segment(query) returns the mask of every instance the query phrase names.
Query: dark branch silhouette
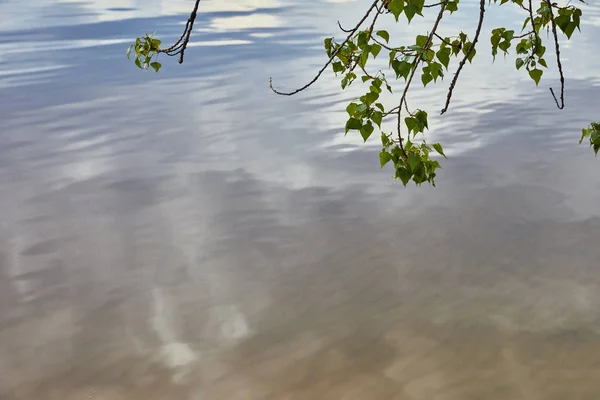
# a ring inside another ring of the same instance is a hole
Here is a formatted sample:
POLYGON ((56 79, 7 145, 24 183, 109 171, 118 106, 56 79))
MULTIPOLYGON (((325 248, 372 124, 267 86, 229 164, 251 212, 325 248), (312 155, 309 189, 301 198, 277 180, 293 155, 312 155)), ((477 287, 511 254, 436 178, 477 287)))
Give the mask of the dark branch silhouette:
POLYGON ((349 31, 349 34, 346 38, 335 51, 334 51, 329 59, 310 82, 303 86, 291 92, 285 92, 279 91, 273 87, 272 78, 269 79, 269 85, 272 91, 277 94, 281 95, 290 96, 298 93, 306 89, 316 82, 331 63, 344 46, 352 37, 360 27, 366 20, 371 13, 377 6, 377 3, 381 0, 375 0, 361 19, 354 28, 349 31))
POLYGON ((556 25, 552 9, 552 5, 550 1, 546 0, 547 5, 548 5, 550 10, 552 30, 555 44, 555 51, 557 59, 557 63, 560 76, 561 87, 560 100, 560 104, 552 88, 549 89, 555 101, 558 108, 563 109, 565 104, 564 103, 564 91, 565 81, 562 66, 560 54, 560 48, 558 40, 556 25))
MULTIPOLYGON (((398 111, 397 125, 398 139, 400 143, 400 147, 404 157, 408 158, 403 143, 403 139, 401 135, 401 115, 402 103, 406 106, 408 113, 408 106, 406 100, 407 93, 416 72, 418 66, 424 55, 417 54, 415 57, 410 75, 405 86, 403 93, 400 100, 398 111)), ((444 0, 441 4, 440 10, 429 35, 423 47, 424 51, 428 49, 436 32, 446 7, 449 0, 444 0)))
POLYGON ((182 64, 184 59, 184 54, 190 39, 190 36, 193 30, 194 23, 196 19, 199 6, 200 0, 195 0, 195 4, 193 9, 187 22, 183 33, 176 43, 170 47, 166 49, 162 49, 158 52, 166 54, 169 56, 174 56, 179 55, 179 63, 182 64))
POLYGON ((454 89, 459 77, 461 71, 472 52, 475 51, 475 47, 479 37, 481 30, 484 18, 485 12, 485 0, 480 0, 480 11, 478 25, 475 34, 474 39, 471 46, 462 59, 450 85, 447 96, 446 102, 444 107, 441 111, 441 114, 443 114, 448 110, 451 100, 454 89))

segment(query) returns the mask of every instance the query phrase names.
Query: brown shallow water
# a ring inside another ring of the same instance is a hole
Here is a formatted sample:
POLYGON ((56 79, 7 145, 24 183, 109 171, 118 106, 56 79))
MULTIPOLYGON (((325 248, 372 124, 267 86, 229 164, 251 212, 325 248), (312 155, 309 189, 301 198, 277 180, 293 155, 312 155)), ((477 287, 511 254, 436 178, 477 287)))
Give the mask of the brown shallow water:
MULTIPOLYGON (((545 90, 536 91, 507 65, 485 68, 464 85, 453 110, 431 134, 446 142, 449 155, 436 188, 403 189, 377 167, 377 146, 357 146, 355 139, 340 135, 346 96, 327 80, 303 97, 283 100, 271 95, 265 85, 270 74, 278 74, 284 86, 301 80, 308 66, 317 65, 323 55, 309 48, 336 27, 333 15, 348 19, 353 12, 342 4, 318 2, 309 11, 298 1, 241 1, 229 6, 207 1, 202 41, 227 40, 227 45, 193 47, 183 67, 167 62, 162 76, 141 74, 123 59, 127 41, 150 26, 174 38, 190 2, 149 1, 149 9, 131 0, 127 5, 101 0, 78 3, 36 0, 24 8, 15 1, 0 3, 6 21, 0 28, 0 107, 0 400, 156 399, 215 400, 363 399, 367 400, 600 399, 600 185, 598 160, 583 146, 577 146, 578 129, 597 116, 600 82, 593 51, 585 63, 571 61, 578 52, 596 49, 598 6, 589 10, 584 39, 565 49, 569 107, 558 114, 545 90), (497 86, 498 74, 515 83, 513 87, 497 86)), ((438 104, 425 94, 415 94, 414 100, 438 104)))

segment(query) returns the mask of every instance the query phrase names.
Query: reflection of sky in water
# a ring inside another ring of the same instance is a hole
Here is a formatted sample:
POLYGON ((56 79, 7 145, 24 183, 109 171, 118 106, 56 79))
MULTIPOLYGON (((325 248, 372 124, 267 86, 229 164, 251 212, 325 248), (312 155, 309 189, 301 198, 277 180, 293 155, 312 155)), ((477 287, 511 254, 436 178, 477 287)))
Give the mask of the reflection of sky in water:
MULTIPOLYGON (((345 26, 350 26, 357 5, 346 9, 346 4, 320 2, 305 8, 301 3, 288 10, 280 1, 256 1, 234 2, 205 1, 201 5, 201 13, 190 51, 183 67, 169 59, 160 75, 139 73, 122 57, 122 50, 131 39, 145 28, 155 27, 163 41, 178 37, 191 2, 119 2, 109 1, 79 2, 63 1, 57 6, 72 10, 63 14, 88 21, 89 14, 94 15, 96 24, 42 29, 43 34, 30 33, 2 43, 4 65, 0 85, 18 92, 22 86, 54 88, 70 79, 87 90, 83 93, 67 83, 63 96, 32 100, 44 107, 56 102, 70 104, 69 96, 89 98, 90 109, 97 109, 95 97, 109 96, 111 104, 117 103, 114 116, 104 122, 119 130, 118 115, 142 93, 164 93, 166 99, 173 95, 181 101, 149 102, 145 107, 167 115, 182 115, 182 108, 191 107, 193 116, 186 118, 194 126, 211 127, 212 133, 199 135, 196 140, 211 142, 200 147, 210 154, 235 157, 241 146, 256 143, 261 149, 274 147, 287 157, 303 148, 308 152, 368 149, 373 155, 378 145, 375 139, 364 145, 358 135, 343 136, 341 129, 346 117, 344 109, 346 102, 363 91, 358 84, 339 96, 339 81, 328 73, 306 93, 292 99, 273 96, 267 89, 268 76, 272 76, 279 88, 291 88, 305 83, 324 60, 320 44, 325 35, 338 34, 335 21, 339 18, 345 26), (145 18, 129 24, 130 17, 166 16, 164 20, 157 18, 158 26, 145 18), (305 128, 308 132, 295 137, 280 129, 285 126, 287 131, 305 128), (263 133, 249 134, 259 122, 263 124, 263 133), (295 110, 294 117, 277 118, 295 110), (241 137, 239 128, 249 122, 241 137), (97 78, 110 85, 98 86, 97 78), (317 131, 334 133, 317 135, 317 131), (270 131, 280 132, 274 138, 270 131), (121 94, 115 99, 113 92, 121 94)), ((497 103, 516 104, 526 99, 539 98, 531 118, 552 112, 552 99, 546 91, 548 85, 557 86, 556 73, 549 73, 537 90, 523 71, 515 71, 510 57, 506 62, 500 56, 492 66, 485 33, 480 43, 479 59, 474 66, 467 65, 455 93, 450 112, 441 119, 434 110, 440 109, 449 80, 424 90, 417 85, 409 97, 411 107, 422 107, 430 112, 432 139, 446 142, 449 156, 477 148, 497 140, 498 136, 514 133, 496 125, 496 135, 486 135, 472 129, 495 111, 497 103)), ((593 33, 587 32, 569 46, 563 46, 568 90, 572 81, 579 78, 599 80, 599 72, 594 68, 593 33), (584 64, 572 54, 589 53, 584 64)), ((464 28, 467 32, 478 13, 476 1, 463 5, 471 11, 450 18, 442 33, 450 34, 464 28)), ((516 7, 505 7, 510 13, 501 15, 499 7, 491 7, 487 14, 486 31, 522 17, 516 7)), ((382 26, 398 32, 396 37, 411 37, 429 26, 420 18, 408 27, 391 25, 388 18, 382 26)), ((37 109, 35 113, 38 126, 53 126, 47 119, 54 118, 56 112, 37 109)), ((312 169, 297 160, 292 167, 282 160, 282 180, 287 180, 287 169, 308 171, 312 169)), ((600 10, 596 7, 587 10, 584 30, 598 30, 588 23, 600 10)), ((54 22, 43 13, 33 12, 31 24, 54 22)), ((5 5, 9 16, 24 13, 15 1, 5 5)), ((35 2, 32 8, 39 11, 51 9, 51 3, 35 2)), ((32 96, 16 93, 17 104, 30 103, 32 96)), ((564 120, 571 120, 572 108, 562 112, 564 120)), ((90 134, 82 130, 82 136, 67 142, 83 140, 90 134)), ((548 50, 548 61, 553 69, 552 55, 548 50)), ((385 68, 384 59, 373 64, 385 68)), ((580 112, 581 119, 595 117, 580 112)), ((567 105, 574 98, 567 93, 567 105)), ((392 105, 395 96, 388 96, 392 105)), ((573 135, 565 130, 565 137, 573 135)), ((77 127, 86 124, 74 122, 77 127)))
MULTIPOLYGON (((346 103, 362 91, 358 85, 343 93, 329 71, 307 92, 292 98, 277 97, 268 90, 269 76, 281 90, 306 83, 324 61, 322 38, 337 33, 336 19, 349 27, 366 1, 236 0, 203 0, 194 39, 183 66, 167 59, 160 74, 139 71, 124 57, 127 44, 136 36, 155 29, 166 42, 178 38, 192 3, 188 1, 8 1, 0 3, 0 208, 0 392, 10 384, 65 367, 83 383, 106 365, 151 354, 172 372, 177 385, 196 373, 213 378, 231 365, 244 372, 245 359, 255 360, 268 341, 288 340, 283 359, 311 347, 315 335, 327 330, 322 321, 339 323, 344 334, 358 329, 359 335, 343 339, 327 331, 337 342, 380 344, 380 323, 411 314, 417 321, 488 320, 512 332, 539 332, 569 323, 574 327, 591 323, 600 300, 596 286, 598 258, 591 243, 598 231, 597 219, 569 223, 599 214, 597 160, 577 142, 579 129, 598 116, 598 4, 585 11, 584 34, 563 45, 567 78, 566 109, 558 113, 547 88, 557 86, 556 73, 550 73, 537 90, 527 76, 501 57, 492 66, 487 32, 482 38, 477 65, 467 65, 447 116, 437 117, 448 82, 409 94, 410 105, 430 110, 431 139, 444 142, 452 159, 444 162, 437 189, 400 189, 378 165, 376 138, 365 146, 356 135, 342 136, 346 103), (27 371, 7 367, 14 359, 30 366, 27 371), (221 349, 231 350, 231 359, 218 360, 221 349), (33 355, 32 341, 47 351, 33 355), (206 361, 209 372, 192 369, 206 361), (285 329, 299 332, 300 337, 285 335, 285 329)), ((469 12, 451 17, 443 32, 471 29, 478 10, 476 1, 464 1, 469 12)), ((523 17, 516 9, 503 15, 493 6, 487 14, 485 32, 523 17)), ((410 27, 391 25, 389 15, 384 23, 402 39, 429 27, 418 18, 410 27)), ((352 346, 333 349, 365 366, 352 346)), ((460 330, 449 323, 450 339, 464 344, 460 330)), ((401 375, 385 364, 387 379, 401 375)))

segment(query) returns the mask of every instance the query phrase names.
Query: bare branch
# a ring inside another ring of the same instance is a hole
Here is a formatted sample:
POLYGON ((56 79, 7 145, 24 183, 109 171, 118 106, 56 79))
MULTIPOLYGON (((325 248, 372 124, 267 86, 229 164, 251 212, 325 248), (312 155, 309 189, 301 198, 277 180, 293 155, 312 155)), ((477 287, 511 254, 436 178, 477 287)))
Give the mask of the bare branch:
POLYGON ((272 82, 272 78, 269 79, 269 85, 272 91, 277 94, 282 95, 289 96, 294 95, 306 89, 316 82, 331 63, 340 51, 344 46, 352 37, 360 27, 366 20, 373 10, 376 8, 377 4, 380 0, 375 0, 361 19, 353 29, 351 29, 349 34, 346 38, 335 51, 334 51, 329 59, 310 82, 303 86, 291 92, 283 92, 276 90, 273 86, 272 82))
POLYGON ((170 56, 174 56, 179 54, 179 64, 183 63, 184 55, 186 49, 189 42, 190 36, 193 30, 193 26, 197 16, 197 12, 199 7, 200 0, 195 0, 195 4, 193 9, 188 19, 183 33, 176 43, 172 46, 166 49, 159 50, 160 53, 164 53, 170 56))
POLYGON ((340 29, 342 31, 346 33, 350 33, 352 31, 347 29, 346 29, 342 27, 341 23, 338 21, 337 20, 338 26, 340 29))
POLYGON ((429 4, 423 5, 424 8, 430 8, 442 5, 444 5, 445 8, 445 2, 437 2, 439 3, 429 4))
POLYGON ((521 35, 513 36, 513 39, 518 39, 526 37, 534 33, 534 31, 530 31, 530 32, 525 33, 521 35))
POLYGON ((459 66, 454 76, 449 88, 445 105, 441 112, 442 115, 447 111, 452 97, 453 91, 458 80, 460 72, 464 66, 470 55, 474 50, 480 34, 484 18, 485 10, 485 0, 480 0, 480 12, 478 25, 475 34, 472 44, 470 48, 465 55, 459 64, 459 66))
POLYGON ((557 59, 557 63, 560 76, 561 87, 560 100, 560 104, 552 88, 549 89, 555 101, 558 108, 563 109, 565 104, 564 103, 564 91, 565 81, 562 66, 560 54, 560 48, 557 35, 556 23, 554 17, 552 10, 552 6, 550 1, 546 0, 550 10, 552 30, 554 38, 555 46, 555 51, 557 59))
POLYGON ((442 37, 439 34, 435 33, 434 35, 441 41, 446 44, 452 47, 453 47, 452 43, 451 43, 447 41, 442 37))

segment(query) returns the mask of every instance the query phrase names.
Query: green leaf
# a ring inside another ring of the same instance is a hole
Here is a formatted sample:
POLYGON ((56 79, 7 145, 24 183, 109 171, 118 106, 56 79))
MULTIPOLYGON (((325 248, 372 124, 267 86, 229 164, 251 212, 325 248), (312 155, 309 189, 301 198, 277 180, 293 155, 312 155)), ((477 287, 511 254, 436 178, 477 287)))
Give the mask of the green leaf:
POLYGON ((374 129, 373 125, 369 122, 367 124, 363 125, 360 129, 360 133, 364 141, 366 142, 366 141, 371 135, 374 130, 374 129))
POLYGON ((404 186, 406 186, 412 176, 412 175, 406 168, 402 167, 398 167, 396 170, 396 177, 400 179, 401 179, 402 182, 404 186))
POLYGON ((547 64, 545 60, 546 59, 541 58, 539 60, 538 58, 538 63, 546 68, 548 68, 547 64))
POLYGON ((392 143, 388 136, 386 134, 382 132, 381 135, 381 139, 382 145, 386 147, 388 146, 392 143))
POLYGON ((567 28, 571 22, 571 18, 567 15, 562 14, 558 16, 554 18, 555 23, 563 33, 566 33, 567 28))
POLYGON ((365 95, 367 105, 371 105, 372 104, 379 98, 379 94, 374 92, 370 92, 365 95))
POLYGON ((371 54, 372 54, 375 59, 380 52, 382 48, 381 46, 375 43, 371 45, 371 54))
POLYGON ((389 43, 389 40, 390 36, 388 32, 384 30, 381 30, 376 32, 376 35, 380 36, 381 38, 385 40, 386 43, 389 43))
POLYGON ((458 10, 458 1, 450 1, 447 3, 446 10, 448 11, 452 14, 454 12, 458 10))
POLYGON ((154 72, 159 72, 160 69, 162 65, 160 64, 162 63, 157 62, 153 62, 149 65, 156 71, 154 72))
POLYGON ((392 161, 392 157, 390 153, 384 150, 382 150, 379 154, 380 164, 380 168, 383 168, 391 159, 392 161))
POLYGON ((363 67, 365 67, 367 63, 369 54, 370 52, 370 45, 365 45, 364 48, 363 52, 360 57, 359 61, 359 65, 360 65, 363 67))
POLYGON ((135 64, 138 68, 143 69, 142 64, 141 66, 140 59, 138 58, 136 58, 134 64, 135 62, 135 64))
POLYGON ((425 45, 428 39, 428 36, 422 35, 418 35, 416 38, 416 45, 420 47, 421 48, 425 48, 425 45))
POLYGON ((568 38, 570 39, 574 31, 578 26, 576 23, 572 22, 568 24, 563 31, 567 37, 568 38))
POLYGON ((411 171, 416 171, 422 162, 421 158, 418 155, 414 154, 409 154, 408 159, 408 165, 411 171))
POLYGON ((447 69, 449 64, 451 52, 450 48, 444 48, 439 50, 436 54, 436 55, 438 59, 446 68, 447 69))
POLYGON ((543 71, 539 69, 536 68, 529 71, 529 74, 531 78, 535 81, 537 87, 543 74, 543 71))
POLYGON ((404 12, 407 18, 409 23, 410 23, 414 16, 414 15, 418 13, 419 9, 410 3, 408 3, 404 9, 404 12))
POLYGON ((345 132, 347 134, 349 130, 360 130, 362 126, 362 121, 354 118, 351 118, 347 120, 345 132))
POLYGON ((476 49, 471 47, 473 46, 471 42, 466 42, 468 43, 465 43, 462 50, 464 55, 466 56, 468 53, 468 61, 471 63, 476 53, 476 49))
POLYGON ((434 50, 428 48, 425 54, 425 58, 427 62, 430 62, 434 60, 435 54, 434 50))
POLYGON ((512 39, 514 35, 514 30, 507 30, 503 32, 502 36, 505 40, 506 41, 510 42, 512 39))
POLYGON ((515 60, 517 70, 521 68, 524 64, 525 63, 523 59, 519 58, 517 58, 516 61, 515 60))
POLYGON ((358 104, 354 103, 350 103, 346 108, 347 113, 352 117, 355 114, 358 104))
POLYGON ((425 72, 421 75, 421 79, 424 86, 425 86, 433 80, 433 79, 432 75, 428 72, 425 72))
POLYGON ((399 16, 402 12, 404 8, 404 0, 392 0, 388 3, 387 7, 389 11, 393 14, 396 20, 397 22, 399 18, 399 16))
POLYGON ((429 71, 431 74, 435 82, 439 76, 443 77, 442 67, 441 64, 435 62, 431 62, 428 67, 429 67, 429 71))
POLYGON ((368 42, 369 35, 368 35, 367 31, 361 31, 358 36, 357 43, 357 44, 359 48, 363 48, 368 42))
POLYGON ((397 77, 401 76, 405 78, 405 80, 407 79, 410 73, 412 68, 412 64, 406 61, 402 61, 394 60, 392 63, 392 67, 395 72, 397 77))
POLYGON ((448 158, 445 155, 442 147, 441 144, 437 143, 435 143, 432 145, 436 152, 437 152, 445 158, 448 158))
POLYGON ((356 107, 356 113, 361 114, 361 115, 365 113, 367 109, 368 108, 366 104, 362 103, 356 107))
POLYGON ((585 139, 590 137, 593 131, 593 129, 589 128, 586 128, 582 129, 582 134, 581 138, 579 142, 580 145, 585 139))
POLYGON ((329 56, 331 56, 330 50, 331 52, 333 38, 331 37, 324 39, 324 46, 327 51, 329 56))
POLYGON ((415 135, 418 133, 423 131, 424 127, 420 120, 415 117, 406 117, 405 119, 405 123, 408 129, 409 134, 413 131, 415 135))
POLYGON ((344 71, 345 68, 343 64, 339 61, 332 63, 333 71, 336 73, 344 71))
POLYGON ((418 110, 415 114, 415 117, 422 127, 429 129, 428 128, 428 122, 427 120, 428 116, 427 112, 426 112, 422 110, 418 110))
POLYGON ((132 45, 131 44, 128 48, 127 52, 126 55, 127 53, 127 58, 130 59, 131 53, 131 51, 134 46, 132 45))
POLYGON ((383 116, 382 112, 376 111, 374 111, 371 115, 371 120, 376 123, 378 127, 381 127, 381 124, 383 116))

